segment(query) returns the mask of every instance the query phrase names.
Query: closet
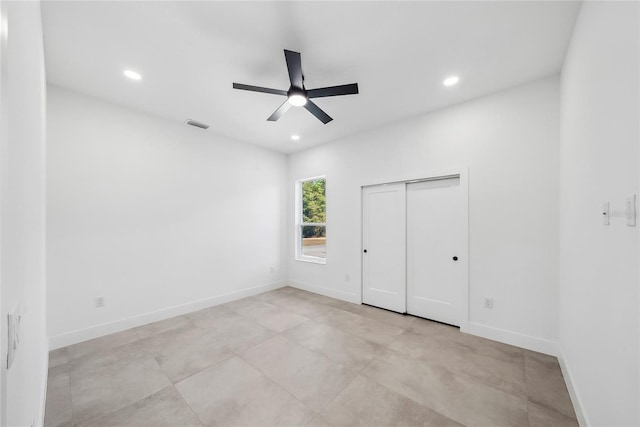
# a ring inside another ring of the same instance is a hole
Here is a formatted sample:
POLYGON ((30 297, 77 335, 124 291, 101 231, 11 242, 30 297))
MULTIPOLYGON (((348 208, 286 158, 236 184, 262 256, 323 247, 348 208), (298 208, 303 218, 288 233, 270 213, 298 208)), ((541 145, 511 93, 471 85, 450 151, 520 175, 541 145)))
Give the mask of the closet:
POLYGON ((468 207, 466 186, 461 185, 460 174, 426 179, 362 187, 363 213, 363 246, 362 250, 363 268, 363 303, 402 313, 406 313, 458 326, 466 318, 468 267, 468 207))

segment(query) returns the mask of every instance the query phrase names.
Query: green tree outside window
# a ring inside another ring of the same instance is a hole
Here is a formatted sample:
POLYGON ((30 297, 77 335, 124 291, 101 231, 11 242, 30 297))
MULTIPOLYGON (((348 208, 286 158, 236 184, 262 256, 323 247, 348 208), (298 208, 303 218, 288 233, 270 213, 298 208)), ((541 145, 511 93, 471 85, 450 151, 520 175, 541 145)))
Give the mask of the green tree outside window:
MULTIPOLYGON (((326 179, 317 179, 319 180, 306 181, 302 183, 302 211, 304 223, 326 223, 326 197, 325 193, 326 179)), ((311 227, 311 226, 303 227, 302 238, 317 237, 325 237, 326 233, 324 226, 311 227)))

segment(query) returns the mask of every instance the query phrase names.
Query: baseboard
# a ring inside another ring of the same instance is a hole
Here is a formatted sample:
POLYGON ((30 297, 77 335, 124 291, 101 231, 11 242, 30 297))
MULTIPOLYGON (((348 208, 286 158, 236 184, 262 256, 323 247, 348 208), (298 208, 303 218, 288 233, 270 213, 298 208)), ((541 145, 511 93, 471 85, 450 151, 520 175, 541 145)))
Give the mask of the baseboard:
POLYGON ((288 280, 287 285, 303 290, 326 296, 337 299, 357 304, 361 304, 360 296, 354 293, 347 292, 301 282, 288 280))
POLYGON ((287 285, 284 281, 278 281, 220 295, 215 296, 200 300, 170 307, 159 310, 82 329, 77 330, 54 336, 49 338, 49 349, 53 350, 106 335, 122 331, 149 323, 158 321, 199 310, 279 288, 287 285))
POLYGON ((570 369, 563 355, 562 347, 560 345, 559 350, 558 361, 573 405, 578 422, 581 427, 587 427, 591 425, 583 408, 582 401, 576 387, 574 385, 570 369))
POLYGON ((467 333, 511 345, 542 353, 554 356, 558 356, 559 352, 559 346, 557 342, 502 329, 489 326, 473 322, 469 322, 469 327, 467 333))

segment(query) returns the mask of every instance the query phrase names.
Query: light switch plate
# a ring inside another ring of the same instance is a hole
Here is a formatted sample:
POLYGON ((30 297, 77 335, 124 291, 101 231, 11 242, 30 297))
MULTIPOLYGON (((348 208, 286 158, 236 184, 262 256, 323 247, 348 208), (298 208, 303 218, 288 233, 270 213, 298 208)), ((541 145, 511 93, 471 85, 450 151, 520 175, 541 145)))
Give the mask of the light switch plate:
POLYGON ((605 202, 604 204, 603 202, 603 213, 602 211, 603 219, 603 225, 610 225, 610 215, 609 202, 605 202))
POLYGON ((636 226, 636 195, 632 194, 627 197, 626 202, 625 217, 626 215, 626 222, 628 226, 636 226))
POLYGON ((19 305, 16 305, 8 314, 8 341, 7 364, 7 369, 11 368, 12 365, 21 340, 21 327, 22 313, 19 305))

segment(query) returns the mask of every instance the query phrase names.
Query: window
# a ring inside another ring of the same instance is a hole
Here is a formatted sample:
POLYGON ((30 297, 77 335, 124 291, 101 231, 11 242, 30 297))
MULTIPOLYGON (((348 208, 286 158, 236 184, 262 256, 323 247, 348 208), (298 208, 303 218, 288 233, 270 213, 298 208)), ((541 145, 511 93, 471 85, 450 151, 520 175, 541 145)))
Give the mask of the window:
POLYGON ((325 194, 326 185, 326 181, 325 177, 316 177, 297 181, 296 186, 296 260, 320 263, 326 263, 326 198, 325 194))

